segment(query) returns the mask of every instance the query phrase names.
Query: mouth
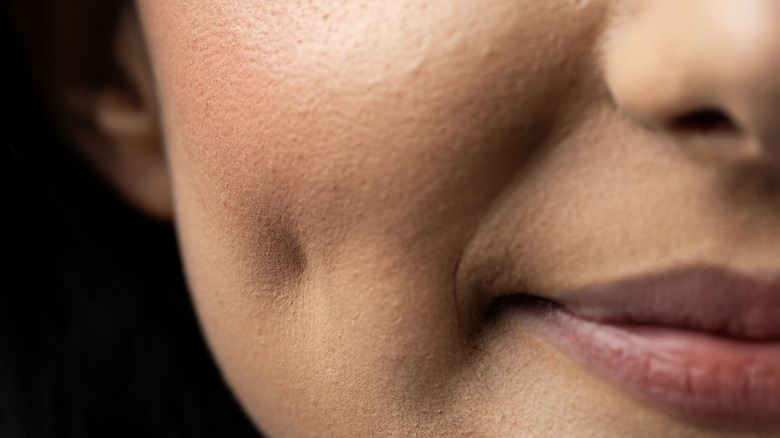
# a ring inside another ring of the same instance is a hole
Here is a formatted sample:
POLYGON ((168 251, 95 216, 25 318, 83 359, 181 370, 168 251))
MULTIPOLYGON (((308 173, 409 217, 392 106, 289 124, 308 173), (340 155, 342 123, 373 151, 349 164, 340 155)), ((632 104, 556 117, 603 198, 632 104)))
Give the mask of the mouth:
POLYGON ((746 275, 720 268, 707 266, 674 270, 556 294, 554 299, 529 295, 510 295, 499 298, 494 304, 511 311, 542 338, 588 369, 632 394, 673 414, 718 424, 780 427, 780 277, 746 275))

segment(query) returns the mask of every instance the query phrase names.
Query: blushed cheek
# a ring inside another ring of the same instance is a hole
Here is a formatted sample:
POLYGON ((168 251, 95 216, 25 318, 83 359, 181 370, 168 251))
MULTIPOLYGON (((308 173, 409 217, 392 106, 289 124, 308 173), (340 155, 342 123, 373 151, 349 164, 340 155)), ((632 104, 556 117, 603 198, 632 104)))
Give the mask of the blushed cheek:
POLYGON ((594 35, 592 22, 567 15, 547 2, 458 2, 315 2, 304 7, 288 2, 149 2, 140 2, 152 53, 175 192, 177 225, 188 278, 205 332, 225 374, 254 417, 266 427, 293 422, 292 413, 312 423, 327 421, 315 406, 326 403, 346 418, 357 404, 367 418, 437 399, 443 404, 449 381, 459 379, 461 362, 459 322, 461 309, 452 301, 453 273, 461 250, 479 217, 528 157, 532 147, 548 138, 569 90, 562 86, 579 62, 568 50, 573 41, 584 43, 594 35), (549 33, 549 19, 528 23, 527 17, 546 17, 554 14, 560 33, 549 33))
MULTIPOLYGON (((240 1, 202 8, 171 4, 147 6, 151 33, 158 42, 155 59, 172 167, 188 191, 202 194, 194 202, 208 202, 207 214, 232 202, 242 209, 287 210, 282 216, 296 216, 311 233, 320 237, 347 231, 357 221, 354 212, 364 212, 359 222, 374 227, 365 215, 376 214, 385 223, 386 210, 417 206, 416 212, 435 198, 437 203, 449 202, 444 195, 457 194, 466 201, 458 208, 471 209, 490 195, 513 171, 526 152, 522 146, 541 137, 556 110, 549 102, 563 90, 551 89, 548 79, 555 74, 559 83, 566 63, 566 37, 550 35, 545 25, 517 26, 517 6, 494 6, 487 12, 472 4, 454 6, 441 2, 365 4, 319 2, 297 11, 298 5, 242 6, 240 1), (481 186, 472 184, 478 174, 481 186), (436 15, 424 9, 435 7, 436 15), (485 23, 474 23, 476 15, 485 23)), ((551 7, 528 6, 523 13, 533 16, 553 12, 551 7)), ((582 28, 572 25, 572 34, 582 34, 582 28)), ((177 194, 182 203, 188 193, 177 194)))

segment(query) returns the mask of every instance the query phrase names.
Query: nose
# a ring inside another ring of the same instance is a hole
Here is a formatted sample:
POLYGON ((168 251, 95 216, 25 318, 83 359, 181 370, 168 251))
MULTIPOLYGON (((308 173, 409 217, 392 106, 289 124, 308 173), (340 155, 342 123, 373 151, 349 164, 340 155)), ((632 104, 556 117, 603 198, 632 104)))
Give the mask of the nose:
POLYGON ((642 0, 633 2, 617 15, 614 28, 605 41, 605 74, 608 87, 619 107, 640 124, 670 137, 683 147, 707 157, 717 157, 723 161, 780 162, 780 0, 642 0))

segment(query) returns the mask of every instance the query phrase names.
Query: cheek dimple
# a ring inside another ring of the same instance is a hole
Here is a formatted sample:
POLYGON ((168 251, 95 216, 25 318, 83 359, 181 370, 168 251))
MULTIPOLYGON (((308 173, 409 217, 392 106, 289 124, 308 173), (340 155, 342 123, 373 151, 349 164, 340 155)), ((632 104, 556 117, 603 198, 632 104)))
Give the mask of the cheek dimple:
POLYGON ((269 423, 297 424, 303 415, 325 422, 316 406, 332 406, 327 418, 359 414, 381 416, 377 400, 393 415, 402 410, 404 419, 447 412, 449 379, 467 378, 469 362, 462 360, 451 276, 458 254, 479 216, 526 159, 526 152, 546 139, 561 96, 569 92, 554 85, 573 71, 565 47, 585 31, 572 25, 570 34, 552 38, 541 17, 549 15, 547 2, 488 2, 363 2, 319 2, 293 13, 289 2, 269 3, 227 1, 206 14, 181 13, 187 21, 184 34, 163 57, 171 75, 163 98, 178 120, 171 127, 176 170, 181 174, 182 216, 199 211, 187 233, 204 241, 198 259, 189 264, 190 274, 208 279, 193 286, 201 313, 213 316, 207 330, 221 354, 240 359, 226 365, 226 373, 253 413, 269 423), (269 406, 288 406, 276 421, 269 406), (526 24, 518 9, 541 20, 526 24), (343 400, 350 390, 355 399, 343 400), (294 297, 295 306, 283 298, 294 297))

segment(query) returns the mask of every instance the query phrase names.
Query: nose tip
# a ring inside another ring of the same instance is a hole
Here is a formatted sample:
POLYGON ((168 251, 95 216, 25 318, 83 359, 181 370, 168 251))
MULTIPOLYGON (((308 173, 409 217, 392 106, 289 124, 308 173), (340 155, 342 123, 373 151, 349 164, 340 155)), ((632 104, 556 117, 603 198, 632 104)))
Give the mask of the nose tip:
POLYGON ((709 156, 717 156, 727 160, 780 161, 780 31, 780 2, 773 0, 644 0, 623 12, 605 45, 605 64, 607 84, 617 104, 631 117, 641 124, 670 137, 682 146, 709 156))

